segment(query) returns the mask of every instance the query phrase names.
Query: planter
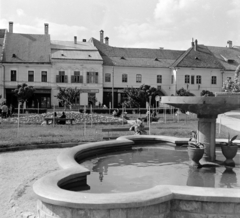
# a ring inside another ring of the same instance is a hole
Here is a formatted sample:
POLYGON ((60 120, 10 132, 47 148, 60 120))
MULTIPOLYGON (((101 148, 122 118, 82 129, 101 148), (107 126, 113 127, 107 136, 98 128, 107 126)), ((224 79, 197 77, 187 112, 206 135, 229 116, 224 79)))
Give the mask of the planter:
POLYGON ((198 148, 196 148, 188 147, 188 153, 190 161, 190 165, 194 167, 201 167, 201 164, 199 162, 201 158, 202 158, 204 153, 204 149, 198 148))
POLYGON ((236 155, 238 150, 238 146, 236 145, 232 146, 222 145, 221 147, 223 155, 224 155, 226 159, 224 163, 227 166, 235 167, 235 161, 234 163, 233 159, 236 155))

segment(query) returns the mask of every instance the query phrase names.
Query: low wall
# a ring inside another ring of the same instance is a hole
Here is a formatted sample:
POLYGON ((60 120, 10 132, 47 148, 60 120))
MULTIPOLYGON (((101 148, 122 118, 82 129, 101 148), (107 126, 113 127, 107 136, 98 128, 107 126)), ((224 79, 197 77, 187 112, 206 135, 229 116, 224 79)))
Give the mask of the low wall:
POLYGON ((175 142, 180 139, 173 137, 149 136, 129 136, 127 137, 121 137, 114 141, 100 142, 90 143, 68 149, 58 156, 58 162, 62 170, 54 172, 38 180, 33 187, 34 191, 38 196, 37 212, 39 218, 235 218, 240 217, 240 189, 215 188, 211 188, 187 186, 159 185, 152 188, 136 192, 116 193, 109 194, 105 193, 99 194, 70 191, 59 188, 64 184, 71 185, 71 181, 78 181, 79 177, 85 184, 86 180, 84 178, 90 173, 89 170, 80 165, 76 161, 77 156, 82 158, 94 151, 98 153, 100 149, 120 148, 124 146, 133 146, 135 142, 140 140, 145 141, 154 140, 175 142))
POLYGON ((59 206, 54 205, 42 202, 39 200, 37 205, 38 217, 41 218, 106 218, 224 218, 240 218, 240 203, 209 202, 198 201, 180 200, 172 200, 158 204, 142 207, 115 209, 81 209, 59 206))

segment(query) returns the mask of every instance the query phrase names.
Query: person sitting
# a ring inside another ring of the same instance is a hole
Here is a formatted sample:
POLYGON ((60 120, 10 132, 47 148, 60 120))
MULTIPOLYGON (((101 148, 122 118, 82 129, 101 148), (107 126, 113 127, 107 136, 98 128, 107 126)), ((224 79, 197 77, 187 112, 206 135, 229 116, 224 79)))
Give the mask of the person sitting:
POLYGON ((122 113, 122 111, 118 109, 117 109, 116 113, 117 111, 116 117, 120 117, 122 113))
POLYGON ((116 117, 117 115, 117 111, 115 109, 113 112, 113 116, 116 117))
POLYGON ((130 120, 129 116, 128 118, 127 116, 127 112, 124 112, 122 117, 124 118, 122 119, 130 120))
POLYGON ((201 143, 197 141, 197 132, 195 131, 191 131, 191 136, 188 142, 188 146, 194 148, 204 148, 204 145, 201 143))
MULTIPOLYGON (((66 117, 65 112, 62 112, 62 114, 60 118, 65 119, 66 119, 66 117)), ((64 124, 62 125, 66 124, 66 120, 61 120, 60 119, 59 124, 64 124)))
POLYGON ((157 116, 156 111, 154 111, 151 113, 151 117, 154 118, 157 116))

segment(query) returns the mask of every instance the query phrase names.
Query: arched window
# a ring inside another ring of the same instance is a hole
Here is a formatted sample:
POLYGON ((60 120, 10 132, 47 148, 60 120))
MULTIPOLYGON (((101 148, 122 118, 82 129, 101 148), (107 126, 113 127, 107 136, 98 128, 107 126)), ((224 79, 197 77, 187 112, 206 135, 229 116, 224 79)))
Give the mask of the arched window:
POLYGON ((141 74, 137 74, 136 77, 136 83, 141 83, 142 81, 142 75, 141 74))
POLYGON ((189 75, 185 75, 185 83, 190 83, 190 76, 189 75))
POLYGON ((127 74, 122 74, 122 81, 123 83, 127 83, 127 74))
POLYGON ((111 82, 111 74, 110 73, 106 73, 105 76, 105 82, 111 82))
POLYGON ((157 75, 157 83, 162 83, 162 75, 157 75))

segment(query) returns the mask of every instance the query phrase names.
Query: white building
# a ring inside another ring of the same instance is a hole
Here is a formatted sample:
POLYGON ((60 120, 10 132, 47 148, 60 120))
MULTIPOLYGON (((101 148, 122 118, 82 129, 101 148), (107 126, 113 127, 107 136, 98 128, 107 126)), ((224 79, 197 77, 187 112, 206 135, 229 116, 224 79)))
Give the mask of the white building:
POLYGON ((127 87, 133 87, 137 88, 144 84, 153 86, 161 90, 163 95, 176 95, 176 91, 182 88, 187 89, 199 97, 202 90, 207 90, 213 92, 221 91, 223 82, 228 77, 233 77, 235 69, 240 63, 240 48, 232 46, 232 42, 228 40, 228 47, 219 47, 199 45, 197 41, 191 43, 190 48, 186 51, 159 49, 125 48, 114 47, 109 45, 109 38, 105 37, 104 43, 104 32, 100 30, 100 41, 92 37, 88 42, 85 40, 78 41, 76 36, 70 41, 51 41, 49 33, 48 24, 45 24, 43 34, 22 34, 13 32, 13 23, 9 22, 9 31, 0 28, 0 95, 7 99, 7 104, 17 104, 16 97, 12 95, 12 90, 16 88, 18 84, 26 83, 33 86, 36 89, 34 97, 27 102, 27 108, 49 108, 53 106, 60 106, 56 97, 59 87, 76 87, 82 90, 79 99, 76 99, 76 104, 81 105, 89 104, 96 97, 98 103, 113 107, 118 107, 124 100, 123 89, 127 87))
POLYGON ((48 30, 48 23, 44 27, 44 34, 25 34, 13 33, 13 23, 9 22, 9 32, 6 30, 0 30, 0 52, 1 56, 0 81, 0 94, 7 99, 7 104, 13 104, 14 107, 18 106, 16 97, 12 94, 12 90, 16 88, 18 84, 26 83, 35 88, 35 94, 27 103, 27 108, 51 108, 53 105, 60 106, 56 97, 59 87, 66 88, 70 87, 74 88, 76 87, 82 90, 80 99, 76 99, 76 103, 84 105, 89 104, 94 97, 102 103, 103 84, 102 83, 102 59, 97 49, 90 43, 85 40, 81 42, 77 41, 77 37, 74 37, 72 42, 60 41, 51 41, 48 30))
POLYGON ((166 50, 161 48, 159 49, 122 48, 109 46, 109 39, 107 36, 104 44, 103 39, 103 31, 100 31, 100 41, 93 38, 89 39, 98 49, 103 58, 104 90, 104 103, 107 104, 114 99, 114 106, 117 106, 118 103, 122 101, 121 96, 122 89, 128 86, 137 87, 143 84, 146 84, 161 89, 164 95, 176 95, 176 91, 182 88, 186 89, 197 96, 199 96, 203 89, 213 92, 217 92, 221 91, 223 82, 229 77, 233 78, 235 69, 240 63, 240 48, 232 46, 232 42, 228 40, 228 47, 219 47, 199 45, 197 41, 191 43, 191 47, 186 51, 166 50), (114 92, 114 98, 112 99, 112 92, 114 92))

